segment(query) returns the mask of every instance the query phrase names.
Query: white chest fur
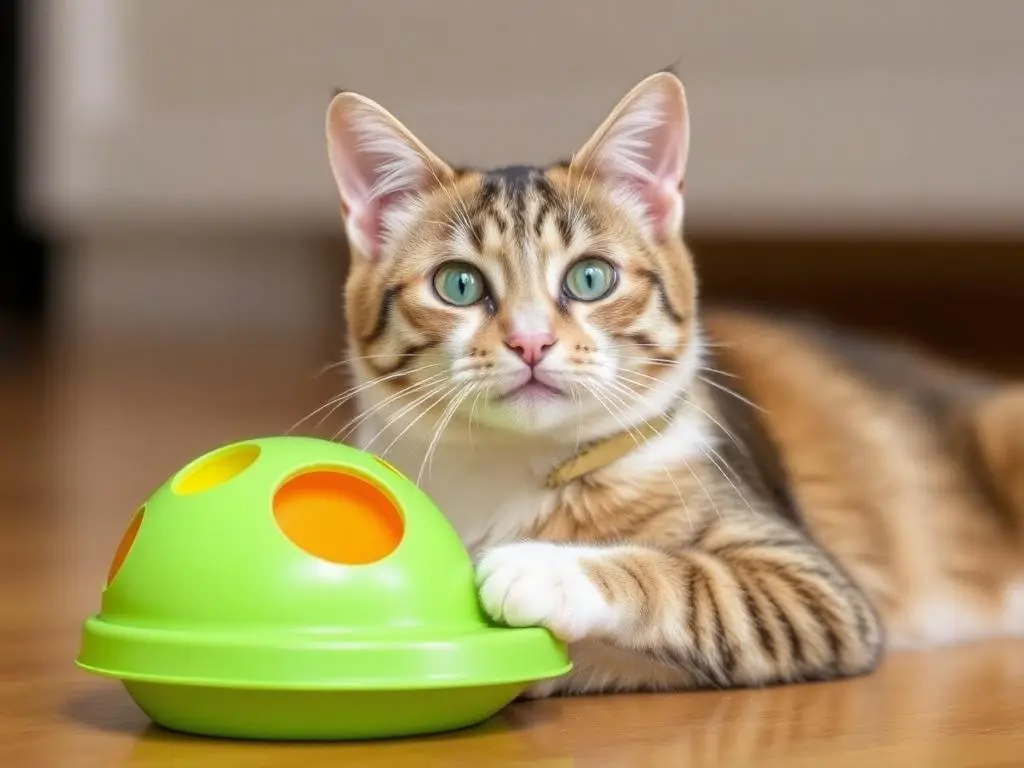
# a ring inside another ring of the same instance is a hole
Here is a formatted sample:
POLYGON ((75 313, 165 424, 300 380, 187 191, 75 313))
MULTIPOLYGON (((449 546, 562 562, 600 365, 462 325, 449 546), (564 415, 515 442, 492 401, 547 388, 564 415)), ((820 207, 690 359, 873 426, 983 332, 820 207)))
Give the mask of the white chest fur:
MULTIPOLYGON (((464 424, 450 423, 428 459, 432 433, 426 429, 412 429, 388 446, 394 438, 374 417, 362 424, 357 441, 361 447, 379 451, 387 445, 385 458, 421 486, 445 514, 466 546, 475 553, 486 547, 518 540, 537 521, 547 517, 557 503, 557 493, 545 487, 546 478, 554 467, 575 453, 576 445, 560 445, 538 440, 517 439, 480 430, 470 433, 464 424)), ((631 481, 650 473, 658 474, 703 454, 711 444, 706 421, 695 413, 683 414, 666 430, 604 471, 631 481)))
MULTIPOLYGON (((517 539, 528 526, 549 512, 554 502, 554 494, 544 488, 544 478, 560 458, 555 451, 520 444, 502 445, 490 440, 472 439, 463 434, 453 434, 437 444, 430 460, 426 458, 429 442, 418 435, 407 435, 387 451, 386 459, 412 479, 417 481, 444 513, 470 551, 517 539)), ((381 427, 369 422, 359 436, 361 446, 381 427)), ((459 427, 452 425, 453 433, 459 433, 459 427)))

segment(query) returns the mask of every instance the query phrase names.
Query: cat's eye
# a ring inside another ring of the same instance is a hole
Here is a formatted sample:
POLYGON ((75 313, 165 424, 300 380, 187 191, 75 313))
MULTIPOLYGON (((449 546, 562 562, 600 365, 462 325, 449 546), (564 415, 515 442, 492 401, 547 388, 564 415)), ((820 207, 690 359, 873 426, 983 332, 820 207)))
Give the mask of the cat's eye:
POLYGON ((565 276, 563 287, 564 292, 571 298, 580 301, 589 302, 601 299, 609 295, 615 286, 617 278, 616 272, 612 265, 603 259, 595 257, 587 257, 578 261, 571 266, 565 276))
POLYGON ((434 289, 440 299, 446 303, 456 306, 463 307, 472 305, 480 301, 485 296, 485 282, 482 274, 477 268, 462 262, 450 262, 441 265, 434 274, 433 281, 434 289))

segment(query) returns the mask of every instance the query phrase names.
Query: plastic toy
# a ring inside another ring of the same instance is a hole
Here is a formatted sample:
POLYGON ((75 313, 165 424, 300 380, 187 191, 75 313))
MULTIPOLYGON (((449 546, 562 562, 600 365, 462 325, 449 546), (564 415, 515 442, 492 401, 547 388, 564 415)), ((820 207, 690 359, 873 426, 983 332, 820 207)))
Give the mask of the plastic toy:
POLYGON ((471 559, 443 515, 417 486, 379 458, 344 445, 304 437, 275 437, 232 444, 196 459, 161 486, 135 514, 114 556, 98 614, 85 621, 78 665, 88 671, 121 680, 134 701, 155 722, 172 730, 218 736, 263 739, 364 739, 444 731, 476 724, 494 715, 533 682, 567 673, 570 667, 565 646, 541 628, 512 629, 491 624, 478 605, 471 559))

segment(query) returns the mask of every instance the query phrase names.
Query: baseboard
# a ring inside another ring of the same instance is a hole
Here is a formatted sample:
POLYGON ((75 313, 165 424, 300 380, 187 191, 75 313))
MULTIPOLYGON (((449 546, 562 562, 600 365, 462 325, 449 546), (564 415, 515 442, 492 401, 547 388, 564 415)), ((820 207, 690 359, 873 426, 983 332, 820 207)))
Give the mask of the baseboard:
POLYGON ((220 232, 177 233, 161 230, 100 231, 69 239, 57 248, 54 279, 53 328, 62 338, 87 340, 128 333, 139 336, 265 335, 300 340, 327 334, 342 321, 341 296, 343 250, 315 235, 258 236, 220 232))

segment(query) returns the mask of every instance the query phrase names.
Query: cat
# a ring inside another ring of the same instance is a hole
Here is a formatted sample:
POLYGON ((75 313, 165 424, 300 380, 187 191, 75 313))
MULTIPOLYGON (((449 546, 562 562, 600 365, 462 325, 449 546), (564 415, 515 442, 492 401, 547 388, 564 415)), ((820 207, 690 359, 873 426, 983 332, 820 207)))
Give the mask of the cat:
POLYGON ((531 688, 529 696, 761 686, 857 676, 873 672, 888 649, 923 647, 1024 631, 1024 389, 970 374, 918 353, 802 321, 747 311, 699 307, 695 264, 682 235, 690 125, 685 89, 676 75, 660 71, 635 85, 568 162, 480 171, 452 167, 437 156, 381 105, 355 92, 337 93, 326 113, 327 152, 352 257, 345 295, 352 368, 359 382, 356 445, 384 456, 434 497, 474 557, 481 604, 494 620, 510 626, 542 626, 567 643, 575 666, 569 675, 531 688))

